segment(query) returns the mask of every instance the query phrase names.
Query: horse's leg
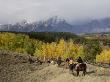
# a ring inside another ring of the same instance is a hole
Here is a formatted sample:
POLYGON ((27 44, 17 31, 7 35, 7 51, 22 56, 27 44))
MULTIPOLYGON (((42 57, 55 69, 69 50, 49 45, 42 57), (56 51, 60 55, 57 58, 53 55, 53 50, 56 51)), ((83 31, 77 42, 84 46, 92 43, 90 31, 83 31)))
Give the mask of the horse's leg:
POLYGON ((83 71, 84 77, 87 72, 86 69, 87 69, 86 63, 83 71))
POLYGON ((79 70, 77 70, 77 76, 79 76, 79 70))
POLYGON ((85 71, 83 70, 82 76, 85 76, 85 71))
POLYGON ((83 70, 83 74, 85 77, 86 71, 86 70, 83 70))
POLYGON ((85 70, 84 73, 84 77, 86 73, 86 72, 85 70))
POLYGON ((65 62, 65 67, 67 70, 67 62, 65 62))
POLYGON ((73 72, 73 64, 72 66, 72 74, 73 72))
POLYGON ((69 69, 70 73, 73 73, 73 70, 72 65, 69 65, 69 69))
POLYGON ((58 66, 59 68, 59 63, 58 66))

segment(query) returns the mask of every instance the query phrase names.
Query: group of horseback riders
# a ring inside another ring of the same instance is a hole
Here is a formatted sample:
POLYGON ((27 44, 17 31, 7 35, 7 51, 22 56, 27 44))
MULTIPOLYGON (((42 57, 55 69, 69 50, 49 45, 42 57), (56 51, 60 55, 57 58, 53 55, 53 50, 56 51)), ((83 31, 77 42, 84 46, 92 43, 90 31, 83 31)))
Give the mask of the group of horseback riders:
MULTIPOLYGON (((65 62, 67 63, 65 65, 67 66, 65 67, 70 66, 74 64, 77 64, 78 65, 83 63, 83 61, 81 57, 78 58, 76 62, 74 61, 72 57, 68 58, 66 58, 65 62)), ((57 64, 60 65, 62 63, 62 59, 63 58, 59 57, 56 59, 57 64)), ((53 60, 52 58, 50 62, 50 59, 48 59, 47 63, 53 63, 53 61, 55 61, 55 59, 53 60)))
MULTIPOLYGON (((65 65, 67 69, 69 66, 69 69, 72 73, 74 69, 77 73, 77 77, 79 75, 79 71, 83 71, 83 75, 85 75, 87 66, 86 65, 83 61, 81 57, 79 57, 76 61, 75 63, 75 61, 72 57, 68 58, 65 59, 67 60, 62 60, 61 56, 60 58, 59 56, 56 60, 56 58, 52 58, 47 60, 47 63, 56 64, 56 62, 59 67, 63 65, 61 64, 64 64, 63 67, 65 65), (62 63, 62 62, 63 62, 64 63, 62 63)), ((30 64, 36 62, 40 64, 40 65, 43 63, 38 57, 37 60, 33 60, 30 56, 29 58, 30 64)))

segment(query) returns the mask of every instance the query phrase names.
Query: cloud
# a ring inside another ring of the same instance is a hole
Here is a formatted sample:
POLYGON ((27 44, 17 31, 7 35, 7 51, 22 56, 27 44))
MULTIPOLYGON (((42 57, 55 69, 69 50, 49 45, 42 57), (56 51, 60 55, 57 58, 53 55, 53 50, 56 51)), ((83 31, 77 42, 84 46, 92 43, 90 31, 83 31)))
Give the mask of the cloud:
POLYGON ((89 19, 97 18, 101 18, 110 16, 110 0, 0 0, 0 23, 11 23, 23 20, 24 19, 26 19, 32 21, 43 19, 53 16, 57 15, 62 17, 69 21, 81 20, 91 18, 89 19))

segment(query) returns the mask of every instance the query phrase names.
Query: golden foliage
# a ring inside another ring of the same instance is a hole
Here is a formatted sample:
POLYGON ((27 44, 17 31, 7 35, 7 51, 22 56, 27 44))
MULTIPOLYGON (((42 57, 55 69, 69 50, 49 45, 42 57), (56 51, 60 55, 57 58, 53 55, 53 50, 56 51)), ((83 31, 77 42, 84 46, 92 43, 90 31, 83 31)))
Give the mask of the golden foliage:
POLYGON ((75 44, 74 44, 72 40, 71 40, 68 42, 64 41, 64 39, 62 39, 57 43, 58 42, 47 43, 43 43, 42 47, 41 48, 41 49, 36 48, 34 55, 39 56, 44 56, 48 58, 55 57, 55 58, 59 56, 63 57, 64 58, 70 57, 77 58, 79 56, 81 56, 81 58, 84 54, 83 55, 84 51, 83 46, 75 44))
POLYGON ((108 49, 104 49, 106 50, 103 50, 101 54, 96 56, 96 62, 106 63, 110 63, 110 48, 108 51, 108 49))

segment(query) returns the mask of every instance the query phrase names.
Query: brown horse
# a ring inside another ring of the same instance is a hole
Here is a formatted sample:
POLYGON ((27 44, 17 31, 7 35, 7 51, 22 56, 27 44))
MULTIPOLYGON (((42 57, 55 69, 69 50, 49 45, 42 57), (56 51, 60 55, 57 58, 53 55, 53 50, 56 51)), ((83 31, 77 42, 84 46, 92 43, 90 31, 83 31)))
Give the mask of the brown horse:
POLYGON ((79 72, 82 71, 83 71, 83 74, 85 77, 87 66, 85 63, 80 63, 82 64, 77 64, 75 65, 75 69, 77 73, 77 76, 79 76, 79 72))
POLYGON ((77 76, 79 76, 79 72, 82 71, 83 71, 83 75, 85 76, 87 67, 85 63, 80 63, 82 64, 73 64, 69 65, 69 68, 72 73, 74 69, 77 73, 77 76))
POLYGON ((57 60, 58 67, 60 67, 60 66, 62 62, 62 60, 57 60))

